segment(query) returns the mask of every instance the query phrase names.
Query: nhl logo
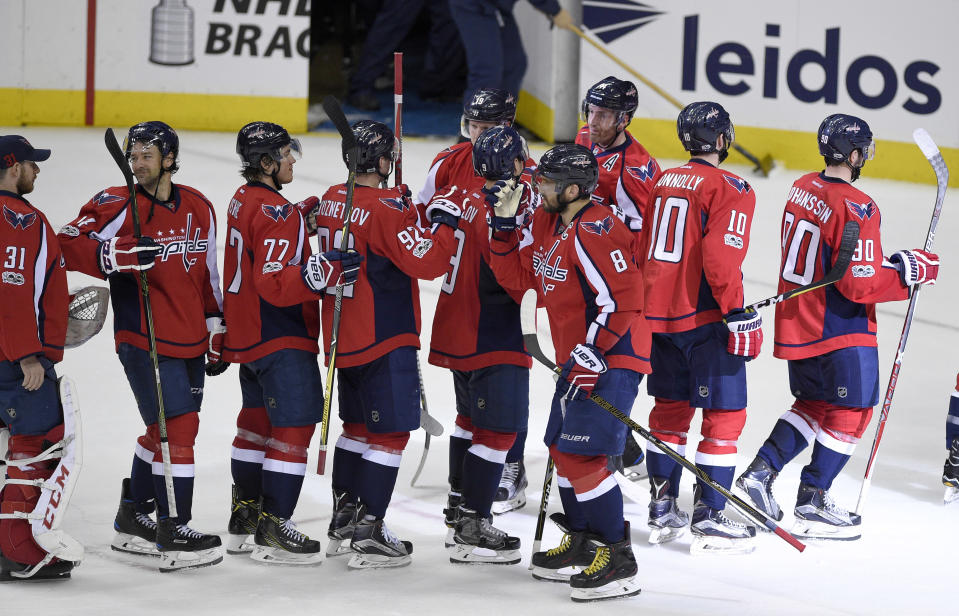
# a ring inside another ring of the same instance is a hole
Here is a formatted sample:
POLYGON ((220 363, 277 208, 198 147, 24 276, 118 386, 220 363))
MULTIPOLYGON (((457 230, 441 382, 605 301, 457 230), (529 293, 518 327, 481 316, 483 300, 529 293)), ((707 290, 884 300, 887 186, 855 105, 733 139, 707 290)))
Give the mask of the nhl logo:
POLYGON ((9 415, 11 419, 16 418, 17 414, 15 408, 8 408, 6 411, 8 415, 9 415))
POLYGON ((700 397, 705 398, 709 395, 709 391, 708 387, 704 385, 700 385, 698 389, 698 393, 700 397))
POLYGON ((378 411, 376 410, 372 410, 371 413, 371 420, 376 423, 378 423, 380 419, 380 416, 378 411))
POLYGON ((839 398, 843 398, 843 399, 847 397, 847 388, 844 386, 840 386, 837 391, 839 398))
POLYGON ((478 398, 477 401, 477 408, 482 410, 486 408, 486 400, 483 398, 478 398))
POLYGON ((278 405, 276 399, 272 397, 267 397, 267 401, 269 408, 274 409, 276 409, 278 405))

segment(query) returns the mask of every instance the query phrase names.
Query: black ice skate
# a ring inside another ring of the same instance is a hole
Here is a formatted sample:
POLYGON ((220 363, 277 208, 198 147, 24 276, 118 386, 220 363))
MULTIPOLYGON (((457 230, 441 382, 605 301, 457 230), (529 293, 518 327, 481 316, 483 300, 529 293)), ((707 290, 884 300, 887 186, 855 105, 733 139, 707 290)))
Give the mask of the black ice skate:
POLYGON ((944 504, 949 504, 959 500, 959 437, 953 439, 947 459, 945 463, 942 477, 942 481, 946 488, 944 495, 944 504))
POLYGON ((580 571, 591 564, 595 558, 596 546, 589 540, 587 530, 575 531, 570 529, 566 516, 558 512, 551 514, 550 519, 563 531, 564 535, 558 547, 542 552, 537 552, 532 555, 532 576, 539 580, 559 582, 568 582, 572 574, 580 571))
POLYGON ((57 560, 41 567, 31 574, 33 566, 15 562, 0 555, 0 582, 41 582, 70 580, 71 572, 75 565, 73 561, 57 560))
POLYGON ((252 536, 255 534, 260 513, 260 499, 244 499, 240 497, 238 488, 234 485, 232 489, 232 501, 231 514, 228 525, 228 532, 227 553, 235 555, 248 554, 253 551, 255 546, 252 536))
POLYGON ((167 517, 158 521, 156 543, 161 556, 160 572, 168 572, 184 569, 210 566, 220 563, 223 558, 220 536, 200 533, 184 524, 178 524, 167 517))
POLYGON ((757 456, 736 481, 736 485, 752 503, 755 507, 777 521, 782 521, 783 513, 772 492, 772 485, 778 475, 763 459, 757 456))
POLYGON ((358 569, 402 567, 411 564, 412 544, 408 541, 402 541, 390 532, 383 519, 375 519, 365 514, 366 506, 359 505, 354 520, 355 526, 350 546, 355 553, 348 564, 349 568, 358 569))
POLYGON ((691 526, 691 532, 694 538, 689 551, 693 554, 707 554, 711 553, 734 554, 744 554, 752 552, 755 548, 754 538, 756 534, 756 530, 754 526, 734 522, 725 516, 723 511, 712 508, 698 501, 695 506, 691 526))
POLYGON ((664 478, 650 477, 651 495, 649 510, 648 525, 650 529, 649 544, 662 544, 673 540, 683 535, 689 522, 688 514, 679 509, 676 498, 668 495, 669 480, 664 478))
POLYGON ((625 445, 622 456, 622 460, 624 468, 622 472, 625 477, 632 481, 637 481, 646 477, 647 473, 645 465, 645 453, 643 449, 637 442, 632 432, 627 433, 625 445))
POLYGON ((526 502, 525 490, 528 484, 523 460, 505 463, 503 472, 491 509, 492 514, 500 515, 524 507, 526 502))
POLYGON ((861 517, 836 505, 827 491, 807 484, 800 484, 794 513, 796 518, 792 533, 799 538, 810 538, 836 540, 855 540, 861 538, 861 517))
POLYGON ((323 559, 320 542, 312 539, 297 530, 295 524, 289 519, 279 517, 265 511, 260 514, 254 537, 255 546, 251 555, 252 559, 262 562, 274 564, 305 565, 321 564, 323 559))
POLYGON ((521 561, 520 551, 520 539, 492 526, 491 519, 483 517, 476 511, 460 505, 454 535, 454 545, 449 548, 451 563, 517 564, 521 561))
POLYGON ((444 518, 444 522, 448 530, 445 539, 445 547, 450 548, 455 545, 454 538, 455 529, 459 514, 459 506, 464 502, 460 492, 449 491, 447 505, 443 510, 444 518))
POLYGON ((625 522, 625 538, 619 542, 608 544, 595 537, 590 540, 594 545, 596 551, 592 563, 580 573, 575 574, 570 578, 571 598, 574 602, 588 602, 634 596, 640 593, 640 586, 635 578, 638 569, 631 545, 629 523, 625 522))
POLYGON ((327 534, 329 540, 326 552, 327 557, 333 557, 351 553, 350 543, 354 529, 354 518, 357 506, 355 500, 346 492, 333 491, 334 508, 327 534))
POLYGON ((161 556, 156 546, 157 524, 147 513, 137 512, 130 490, 130 479, 126 478, 122 480, 121 498, 114 524, 116 532, 110 548, 120 552, 157 557, 161 556))

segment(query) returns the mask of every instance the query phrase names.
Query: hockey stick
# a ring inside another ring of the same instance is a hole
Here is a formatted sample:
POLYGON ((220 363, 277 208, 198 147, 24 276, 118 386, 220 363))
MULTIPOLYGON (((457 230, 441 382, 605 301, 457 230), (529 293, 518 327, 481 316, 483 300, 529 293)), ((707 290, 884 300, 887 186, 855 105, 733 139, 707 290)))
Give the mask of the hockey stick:
MULTIPOLYGON (((581 28, 571 24, 570 29, 581 38, 590 44, 614 62, 677 108, 681 110, 685 107, 681 102, 613 54, 601 43, 595 39, 595 35, 584 25, 581 28)), ((768 154, 761 159, 747 150, 739 144, 734 142, 731 147, 755 165, 754 171, 761 173, 764 177, 768 177, 769 173, 773 167, 774 163, 772 156, 768 154)))
MULTIPOLYGON (((701 481, 727 498, 729 502, 749 517, 760 523, 802 553, 806 546, 776 524, 774 520, 732 493, 714 480, 704 471, 673 450, 649 431, 635 422, 605 399, 594 393, 588 398, 633 430, 666 455, 691 472, 701 481)), ((539 344, 536 328, 536 311, 537 295, 535 289, 530 289, 524 294, 521 305, 521 326, 527 350, 535 359, 553 371, 558 376, 563 370, 544 354, 539 344)))
POLYGON ((395 165, 394 185, 398 185, 402 184, 402 116, 403 94, 403 52, 394 52, 394 121, 395 137, 397 141, 398 149, 395 165))
MULTIPOLYGON (((139 286, 143 299, 145 320, 148 332, 149 352, 153 366, 158 409, 157 421, 159 434, 165 487, 167 495, 169 518, 178 518, 173 479, 171 457, 166 426, 166 422, 156 343, 156 338, 146 270, 139 270, 139 286)), ((106 147, 124 176, 130 196, 134 234, 138 238, 142 235, 133 174, 125 154, 121 149, 112 128, 107 128, 104 137, 106 147)))
MULTIPOLYGON (((920 285, 915 285, 912 290, 894 362, 891 371, 863 480, 855 512, 861 515, 866 497, 871 486, 873 468, 886 422, 890 411, 899 373, 919 295, 920 285)), ((949 172, 939 149, 927 132, 921 128, 917 128, 913 134, 914 140, 933 168, 937 181, 937 195, 934 207, 923 250, 932 251, 937 227, 948 184, 949 172)))
MULTIPOLYGON (((341 235, 340 250, 345 251, 349 248, 349 230, 354 197, 355 180, 359 149, 355 136, 336 98, 327 95, 321 104, 341 136, 344 151, 349 150, 349 174, 346 184, 347 188, 346 205, 343 216, 343 224, 341 235)), ((317 474, 324 475, 327 450, 331 403, 335 373, 335 364, 344 290, 342 279, 336 283, 334 310, 330 335, 330 345, 320 440, 317 465, 317 474)))
POLYGON ((552 457, 548 456, 540 504, 535 531, 530 562, 527 570, 533 570, 532 555, 540 551, 541 547, 552 484, 554 472, 554 463, 552 457))
POLYGON ((761 308, 776 304, 797 296, 835 283, 843 277, 849 266, 853 255, 857 247, 860 230, 859 224, 854 221, 848 221, 844 226, 840 244, 835 261, 830 269, 821 279, 749 305, 744 308, 748 312, 754 312, 761 308))

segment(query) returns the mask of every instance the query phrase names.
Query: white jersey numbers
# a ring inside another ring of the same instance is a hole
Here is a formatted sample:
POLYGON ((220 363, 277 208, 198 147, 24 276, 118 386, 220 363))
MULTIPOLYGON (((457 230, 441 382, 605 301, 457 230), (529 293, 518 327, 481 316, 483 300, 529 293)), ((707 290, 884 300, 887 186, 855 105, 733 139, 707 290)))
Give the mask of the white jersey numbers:
POLYGON ((662 197, 657 197, 654 206, 654 213, 651 228, 650 249, 647 259, 654 259, 665 262, 676 263, 680 262, 683 254, 686 220, 689 204, 688 200, 680 197, 670 196, 665 201, 661 208, 662 197))
POLYGON ((802 286, 810 283, 815 273, 815 265, 820 245, 821 230, 817 225, 807 219, 800 219, 797 223, 794 214, 787 212, 784 217, 784 225, 782 239, 782 247, 787 252, 782 272, 782 280, 802 286))

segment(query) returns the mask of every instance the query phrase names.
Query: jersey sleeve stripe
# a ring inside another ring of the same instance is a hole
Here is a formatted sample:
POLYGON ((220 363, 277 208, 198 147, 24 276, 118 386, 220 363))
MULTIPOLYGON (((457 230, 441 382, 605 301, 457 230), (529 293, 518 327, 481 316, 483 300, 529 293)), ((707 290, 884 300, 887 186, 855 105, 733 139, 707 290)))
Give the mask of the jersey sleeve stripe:
POLYGON ((218 306, 221 311, 223 310, 223 301, 220 277, 217 265, 216 234, 216 230, 215 217, 212 209, 210 209, 210 222, 207 240, 206 263, 209 274, 212 291, 218 306))

